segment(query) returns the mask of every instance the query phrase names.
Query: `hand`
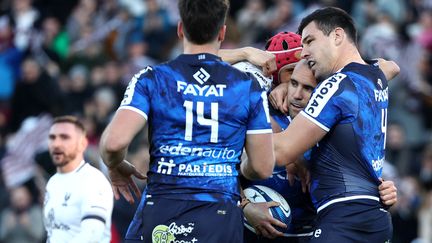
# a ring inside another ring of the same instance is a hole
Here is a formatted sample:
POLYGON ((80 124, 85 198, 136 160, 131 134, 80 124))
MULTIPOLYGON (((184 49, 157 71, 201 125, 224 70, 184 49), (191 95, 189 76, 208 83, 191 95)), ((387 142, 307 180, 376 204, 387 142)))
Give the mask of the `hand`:
POLYGON ((288 179, 290 186, 293 186, 294 184, 295 177, 298 177, 301 182, 302 187, 302 191, 303 193, 307 193, 310 189, 310 174, 306 167, 305 167, 301 161, 296 161, 296 162, 286 165, 286 170, 288 179))
POLYGON ((380 179, 381 183, 378 188, 379 190, 380 198, 384 205, 391 206, 393 206, 397 201, 397 189, 393 181, 384 181, 381 177, 380 179))
POLYGON ((132 178, 132 175, 139 179, 147 179, 147 177, 136 169, 134 165, 125 160, 123 160, 119 165, 113 168, 109 169, 109 176, 111 180, 112 187, 114 195, 116 200, 120 200, 120 193, 129 203, 134 204, 134 198, 132 192, 139 198, 141 197, 141 193, 138 187, 132 178))
POLYGON ((250 203, 245 206, 243 210, 246 218, 249 223, 253 226, 255 230, 257 235, 261 235, 267 238, 274 239, 274 238, 283 236, 283 233, 275 229, 273 225, 285 228, 287 227, 287 225, 276 219, 272 217, 269 211, 269 207, 279 206, 279 203, 272 201, 273 202, 254 203, 250 203))
POLYGON ((276 61, 275 55, 271 53, 255 48, 251 47, 246 47, 248 48, 245 48, 246 57, 247 61, 248 61, 257 66, 263 67, 262 68, 263 74, 266 76, 270 76, 271 74, 277 70, 276 61))
POLYGON ((288 83, 281 83, 272 90, 268 98, 272 106, 280 111, 285 114, 288 114, 288 101, 287 97, 288 93, 288 83))

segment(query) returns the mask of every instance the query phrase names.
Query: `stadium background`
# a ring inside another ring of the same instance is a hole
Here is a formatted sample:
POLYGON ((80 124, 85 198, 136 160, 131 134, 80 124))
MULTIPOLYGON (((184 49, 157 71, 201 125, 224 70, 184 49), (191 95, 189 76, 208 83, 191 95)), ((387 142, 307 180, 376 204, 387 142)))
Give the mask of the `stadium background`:
MULTIPOLYGON (((121 100, 125 87, 133 74, 145 66, 160 63, 176 56, 182 52, 176 33, 176 24, 179 18, 175 0, 70 0, 66 1, 44 0, 1 0, 0 5, 0 163, 1 167, 0 200, 0 242, 12 242, 10 237, 19 233, 29 239, 19 242, 45 242, 45 231, 35 226, 42 224, 41 209, 43 202, 44 183, 55 172, 47 152, 46 133, 53 115, 74 114, 82 118, 88 130, 90 145, 86 153, 87 160, 106 173, 106 168, 102 165, 97 148, 101 133, 121 100), (14 228, 9 227, 17 219, 4 218, 6 209, 15 212, 17 218, 25 214, 22 227, 14 228)), ((233 48, 247 45, 263 48, 266 39, 280 31, 295 31, 301 17, 324 5, 339 6, 354 16, 359 32, 359 46, 364 58, 383 57, 397 62, 401 69, 400 75, 390 83, 390 106, 388 118, 385 173, 385 178, 395 181, 399 190, 398 204, 391 208, 394 226, 394 242, 432 242, 432 1, 428 0, 307 0, 240 0, 231 2, 230 16, 227 21, 228 32, 222 48, 233 48)), ((113 216, 113 242, 120 242, 135 209, 124 201, 115 201, 113 216)), ((148 161, 148 143, 144 131, 130 146, 129 160, 142 170, 146 170, 144 161, 148 161)))

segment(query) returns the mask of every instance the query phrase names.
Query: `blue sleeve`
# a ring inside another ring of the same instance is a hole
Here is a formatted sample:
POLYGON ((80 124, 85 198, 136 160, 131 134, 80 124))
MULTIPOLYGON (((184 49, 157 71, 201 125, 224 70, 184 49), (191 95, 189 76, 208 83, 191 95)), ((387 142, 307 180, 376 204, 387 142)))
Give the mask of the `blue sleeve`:
POLYGON ((258 81, 255 78, 248 74, 252 80, 250 88, 249 101, 249 108, 251 111, 249 115, 247 127, 247 134, 255 134, 272 133, 269 110, 268 107, 267 92, 260 86, 258 81))
POLYGON ((155 91, 153 83, 157 81, 154 78, 153 69, 149 66, 133 76, 127 87, 125 92, 124 97, 120 105, 119 109, 128 109, 136 112, 141 115, 147 120, 150 109, 151 94, 155 91))
POLYGON ((358 111, 358 95, 351 79, 345 73, 336 73, 321 83, 315 90, 306 108, 300 113, 323 129, 328 132, 333 126, 339 123, 348 123, 353 121, 357 117, 358 111))
POLYGON ((269 109, 271 117, 272 117, 280 127, 282 130, 286 130, 288 127, 290 123, 290 119, 289 117, 273 107, 272 105, 269 105, 269 109))

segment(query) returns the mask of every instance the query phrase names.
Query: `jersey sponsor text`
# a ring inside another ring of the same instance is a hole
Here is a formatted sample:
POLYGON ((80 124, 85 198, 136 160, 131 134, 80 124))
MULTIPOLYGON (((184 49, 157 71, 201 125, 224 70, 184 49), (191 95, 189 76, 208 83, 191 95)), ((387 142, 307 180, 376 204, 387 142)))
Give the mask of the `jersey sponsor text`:
POLYGON ((172 146, 168 145, 164 145, 160 146, 159 151, 163 154, 177 155, 192 156, 206 157, 210 158, 219 159, 232 159, 236 157, 236 151, 232 149, 229 149, 226 147, 222 149, 217 149, 219 148, 214 149, 197 147, 188 147, 183 145, 183 143, 178 143, 180 144, 172 146))
POLYGON ((185 82, 181 81, 177 81, 177 92, 183 93, 185 95, 190 94, 196 96, 203 96, 207 97, 209 96, 222 97, 224 94, 224 89, 226 88, 226 84, 206 85, 201 86, 196 84, 189 84, 185 82))
POLYGON ((388 101, 388 86, 386 89, 382 90, 376 90, 375 88, 374 93, 375 101, 380 102, 384 102, 388 101))
POLYGON ((324 81, 313 94, 313 95, 307 107, 306 108, 307 113, 313 117, 317 117, 324 107, 329 100, 338 89, 339 87, 340 82, 346 77, 346 75, 342 73, 337 73, 324 81))

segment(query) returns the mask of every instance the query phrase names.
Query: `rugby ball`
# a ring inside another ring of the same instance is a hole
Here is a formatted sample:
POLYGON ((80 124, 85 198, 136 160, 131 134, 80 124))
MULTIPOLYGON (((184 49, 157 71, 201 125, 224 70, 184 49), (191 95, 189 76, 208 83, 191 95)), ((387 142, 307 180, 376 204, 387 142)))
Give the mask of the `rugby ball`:
MULTIPOLYGON (((291 224, 291 210, 286 200, 276 191, 268 187, 260 185, 253 185, 243 190, 244 195, 248 199, 253 203, 269 202, 274 201, 279 203, 281 205, 274 207, 270 207, 269 212, 274 218, 284 223, 289 227, 283 228, 274 226, 277 230, 283 233, 288 233, 290 222, 291 224)), ((256 233, 254 228, 249 224, 245 218, 244 224, 246 228, 247 228, 253 232, 256 233)))

